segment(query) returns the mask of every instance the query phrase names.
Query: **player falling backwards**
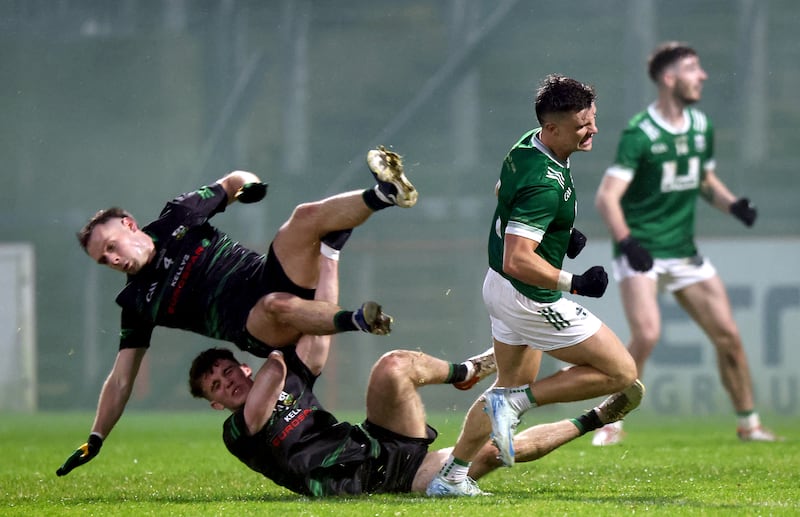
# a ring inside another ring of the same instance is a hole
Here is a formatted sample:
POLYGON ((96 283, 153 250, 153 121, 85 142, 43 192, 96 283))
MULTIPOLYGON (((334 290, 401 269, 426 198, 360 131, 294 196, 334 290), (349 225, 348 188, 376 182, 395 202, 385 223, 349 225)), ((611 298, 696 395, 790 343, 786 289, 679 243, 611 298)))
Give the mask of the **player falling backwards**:
POLYGON ((378 184, 373 188, 348 192, 297 206, 275 236, 265 256, 249 250, 209 224, 209 219, 237 200, 244 203, 258 202, 266 195, 267 187, 254 173, 236 170, 214 183, 169 201, 155 221, 141 227, 129 212, 116 208, 100 211, 78 232, 79 241, 89 256, 99 264, 127 274, 127 284, 116 300, 122 308, 119 352, 101 391, 95 418, 88 441, 73 453, 57 472, 61 476, 92 459, 124 411, 155 326, 179 328, 233 343, 241 349, 265 358, 273 349, 296 343, 301 335, 323 335, 357 330, 379 334, 389 334, 391 321, 376 302, 367 302, 355 311, 344 310, 337 304, 313 299, 319 276, 320 241, 327 242, 327 253, 335 254, 337 240, 379 210, 393 206, 412 207, 419 194, 405 176, 400 156, 382 147, 368 152, 367 163, 378 184))

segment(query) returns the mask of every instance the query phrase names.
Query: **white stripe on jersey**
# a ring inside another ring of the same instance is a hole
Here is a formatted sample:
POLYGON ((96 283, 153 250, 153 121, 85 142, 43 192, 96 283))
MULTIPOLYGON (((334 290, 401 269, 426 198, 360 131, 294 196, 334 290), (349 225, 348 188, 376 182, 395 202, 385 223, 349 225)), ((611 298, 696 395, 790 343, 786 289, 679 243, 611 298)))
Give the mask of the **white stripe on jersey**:
POLYGON ((658 139, 660 135, 660 130, 653 124, 651 120, 645 119, 639 124, 639 127, 646 135, 652 142, 658 139))
POLYGON ((511 234, 530 239, 537 242, 541 242, 545 232, 538 228, 515 221, 509 221, 506 227, 505 234, 511 234))
POLYGON ((701 132, 706 132, 708 125, 708 121, 706 115, 702 112, 698 110, 694 109, 690 109, 689 112, 691 117, 694 130, 701 132))
POLYGON ((634 171, 632 168, 619 165, 620 164, 614 164, 606 169, 605 175, 617 178, 627 182, 631 182, 634 176, 634 171))
POLYGON ((555 179, 563 189, 565 185, 564 177, 561 171, 555 170, 548 166, 547 171, 546 177, 551 179, 555 179))

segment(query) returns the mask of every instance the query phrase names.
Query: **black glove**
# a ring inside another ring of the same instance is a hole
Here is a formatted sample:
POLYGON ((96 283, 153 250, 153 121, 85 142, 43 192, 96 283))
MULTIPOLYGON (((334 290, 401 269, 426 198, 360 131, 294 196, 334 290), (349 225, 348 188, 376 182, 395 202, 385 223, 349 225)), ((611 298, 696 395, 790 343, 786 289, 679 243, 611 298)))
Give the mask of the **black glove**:
POLYGON ((99 452, 103 444, 103 440, 98 434, 90 434, 86 443, 85 443, 76 450, 71 455, 55 473, 59 476, 64 476, 73 470, 73 469, 86 463, 95 457, 99 452))
POLYGON ((574 294, 598 298, 602 296, 607 288, 608 280, 608 275, 602 266, 593 266, 581 275, 573 275, 571 285, 570 292, 574 294))
POLYGON ((262 200, 266 196, 268 188, 268 184, 260 182, 256 182, 252 183, 246 183, 236 192, 235 197, 239 202, 247 204, 254 203, 262 200))
POLYGON ((620 249, 627 258, 630 265, 635 271, 644 272, 650 270, 653 265, 653 259, 650 253, 634 238, 629 235, 629 236, 620 241, 619 244, 620 249))
POLYGON ((729 209, 730 213, 744 224, 749 227, 753 225, 757 217, 757 210, 754 204, 752 204, 748 198, 740 198, 732 203, 729 209))
POLYGON ((568 258, 572 259, 576 258, 585 246, 587 239, 584 234, 583 234, 575 228, 572 228, 566 254, 568 258))

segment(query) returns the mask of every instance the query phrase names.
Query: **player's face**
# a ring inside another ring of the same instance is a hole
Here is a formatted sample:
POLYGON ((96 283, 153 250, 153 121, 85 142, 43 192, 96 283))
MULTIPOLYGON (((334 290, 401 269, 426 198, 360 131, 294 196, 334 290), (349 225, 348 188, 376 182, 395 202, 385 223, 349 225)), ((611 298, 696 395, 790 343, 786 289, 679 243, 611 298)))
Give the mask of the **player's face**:
POLYGON ((593 145, 593 136, 599 132, 596 123, 596 105, 593 103, 589 108, 561 117, 558 122, 559 129, 558 136, 561 145, 559 147, 567 151, 566 156, 576 151, 582 151, 587 152, 591 150, 593 145))
POLYGON ((107 266, 114 270, 132 274, 138 273, 150 260, 154 251, 152 240, 139 230, 136 224, 131 218, 114 218, 96 226, 93 230, 87 244, 87 254, 99 264, 107 266))
POLYGON ((252 387, 253 382, 250 376, 251 372, 248 366, 226 359, 220 359, 214 365, 211 371, 203 376, 200 383, 205 396, 215 408, 235 410, 243 406, 252 387))
POLYGON ((701 99, 703 84, 708 77, 700 63, 699 57, 695 56, 687 56, 677 62, 673 67, 674 78, 673 95, 685 105, 696 103, 701 99))

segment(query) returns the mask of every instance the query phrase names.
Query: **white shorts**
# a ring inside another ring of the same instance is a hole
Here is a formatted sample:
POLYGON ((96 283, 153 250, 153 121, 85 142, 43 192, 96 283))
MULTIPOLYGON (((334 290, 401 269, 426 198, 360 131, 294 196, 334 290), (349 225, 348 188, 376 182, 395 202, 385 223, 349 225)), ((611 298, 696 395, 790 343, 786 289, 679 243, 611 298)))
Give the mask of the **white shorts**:
POLYGON ((665 290, 671 293, 682 289, 690 285, 706 280, 715 276, 717 272, 710 260, 701 256, 672 259, 663 259, 655 258, 651 269, 644 273, 633 270, 630 266, 626 257, 622 256, 615 258, 612 264, 613 276, 617 282, 638 274, 642 274, 657 282, 659 291, 665 290))
POLYGON ((490 316, 493 338, 510 345, 526 345, 545 352, 575 345, 584 341, 599 331, 602 323, 598 318, 585 308, 567 298, 562 298, 555 302, 547 303, 536 302, 521 293, 506 279, 490 267, 486 274, 483 286, 483 299, 490 316))

